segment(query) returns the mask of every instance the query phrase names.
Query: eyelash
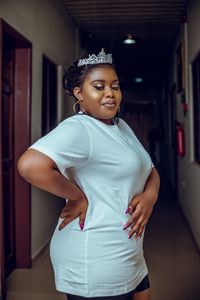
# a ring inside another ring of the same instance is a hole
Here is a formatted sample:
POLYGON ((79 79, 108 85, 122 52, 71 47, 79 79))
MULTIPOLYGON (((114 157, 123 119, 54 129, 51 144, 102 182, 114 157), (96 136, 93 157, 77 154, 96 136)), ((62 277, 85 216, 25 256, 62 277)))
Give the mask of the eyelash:
MULTIPOLYGON (((94 86, 95 88, 96 89, 100 91, 102 91, 104 88, 104 86, 94 86)), ((113 87, 115 86, 111 87, 115 90, 119 90, 121 88, 118 86, 113 87)))

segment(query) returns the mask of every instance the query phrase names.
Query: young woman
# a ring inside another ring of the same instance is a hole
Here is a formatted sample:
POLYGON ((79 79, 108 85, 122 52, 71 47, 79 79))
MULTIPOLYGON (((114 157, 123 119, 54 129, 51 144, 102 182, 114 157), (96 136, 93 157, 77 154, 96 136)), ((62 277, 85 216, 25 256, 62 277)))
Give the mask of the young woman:
POLYGON ((147 268, 143 254, 143 238, 144 230, 157 199, 159 188, 159 176, 151 161, 150 157, 127 124, 121 119, 116 117, 122 98, 118 78, 112 62, 111 54, 105 54, 103 49, 97 56, 93 54, 86 58, 77 60, 67 71, 64 77, 64 86, 66 91, 75 97, 79 112, 75 115, 66 119, 48 134, 40 139, 23 154, 18 163, 19 172, 29 183, 56 195, 67 199, 67 204, 62 213, 51 241, 50 253, 55 276, 57 290, 66 293, 69 300, 97 299, 102 300, 110 299, 123 300, 150 300, 150 288, 147 268))

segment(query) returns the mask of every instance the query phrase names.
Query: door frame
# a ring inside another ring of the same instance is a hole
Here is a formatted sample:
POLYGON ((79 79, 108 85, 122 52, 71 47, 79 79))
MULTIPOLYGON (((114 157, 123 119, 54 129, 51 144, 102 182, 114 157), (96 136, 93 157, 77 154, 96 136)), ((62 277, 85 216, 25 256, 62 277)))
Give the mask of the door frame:
MULTIPOLYGON (((31 192, 30 185, 23 180, 20 176, 17 169, 17 162, 22 153, 27 149, 31 141, 31 80, 32 68, 31 64, 32 58, 32 43, 23 36, 2 19, 0 17, 0 114, 1 116, 2 96, 2 89, 1 85, 2 79, 2 46, 4 33, 9 34, 15 41, 15 62, 14 85, 14 159, 15 163, 14 172, 14 180, 15 224, 15 238, 16 260, 16 268, 31 268, 31 192)), ((5 294, 5 271, 4 248, 3 210, 3 199, 2 172, 2 168, 0 167, 0 245, 0 268, 2 293, 5 294)), ((0 166, 2 165, 2 155, 1 142, 0 143, 0 166)), ((0 121, 0 141, 1 141, 2 125, 0 121)))
MULTIPOLYGON (((2 143, 0 142, 0 189, 0 272, 1 276, 0 293, 0 299, 5 299, 5 268, 4 249, 4 245, 3 241, 4 241, 3 237, 4 235, 3 216, 3 194, 2 175, 2 143)), ((3 42, 2 38, 2 34, 0 34, 0 98, 2 94, 2 83, 1 85, 2 79, 2 46, 3 42)), ((0 141, 2 141, 2 122, 0 122, 0 141)), ((0 105, 0 117, 2 114, 2 105, 0 105)), ((1 21, 0 23, 0 32, 2 32, 1 21)), ((1 97, 0 100, 1 102, 1 97)))

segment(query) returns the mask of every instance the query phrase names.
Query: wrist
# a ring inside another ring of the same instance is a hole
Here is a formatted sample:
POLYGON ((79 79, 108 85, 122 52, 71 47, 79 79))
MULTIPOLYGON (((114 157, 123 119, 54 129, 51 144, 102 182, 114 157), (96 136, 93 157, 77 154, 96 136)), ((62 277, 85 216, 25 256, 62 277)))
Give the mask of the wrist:
POLYGON ((77 189, 79 190, 72 194, 74 195, 68 199, 70 200, 73 201, 80 201, 78 202, 83 201, 87 198, 86 197, 85 195, 81 190, 77 189))
POLYGON ((143 193, 146 199, 152 203, 154 205, 156 202, 158 198, 158 192, 154 190, 150 189, 152 190, 148 189, 150 190, 145 190, 143 193))

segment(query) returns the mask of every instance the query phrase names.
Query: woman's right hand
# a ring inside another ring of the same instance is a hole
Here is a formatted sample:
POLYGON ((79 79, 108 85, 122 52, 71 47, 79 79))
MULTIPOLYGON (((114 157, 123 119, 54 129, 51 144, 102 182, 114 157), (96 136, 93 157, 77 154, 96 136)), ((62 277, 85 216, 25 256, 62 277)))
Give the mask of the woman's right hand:
POLYGON ((59 230, 61 230, 68 224, 78 217, 79 217, 79 221, 80 229, 83 230, 88 206, 88 201, 86 197, 83 198, 79 200, 74 200, 72 201, 68 200, 61 213, 60 218, 64 219, 63 220, 60 225, 59 228, 59 230))

